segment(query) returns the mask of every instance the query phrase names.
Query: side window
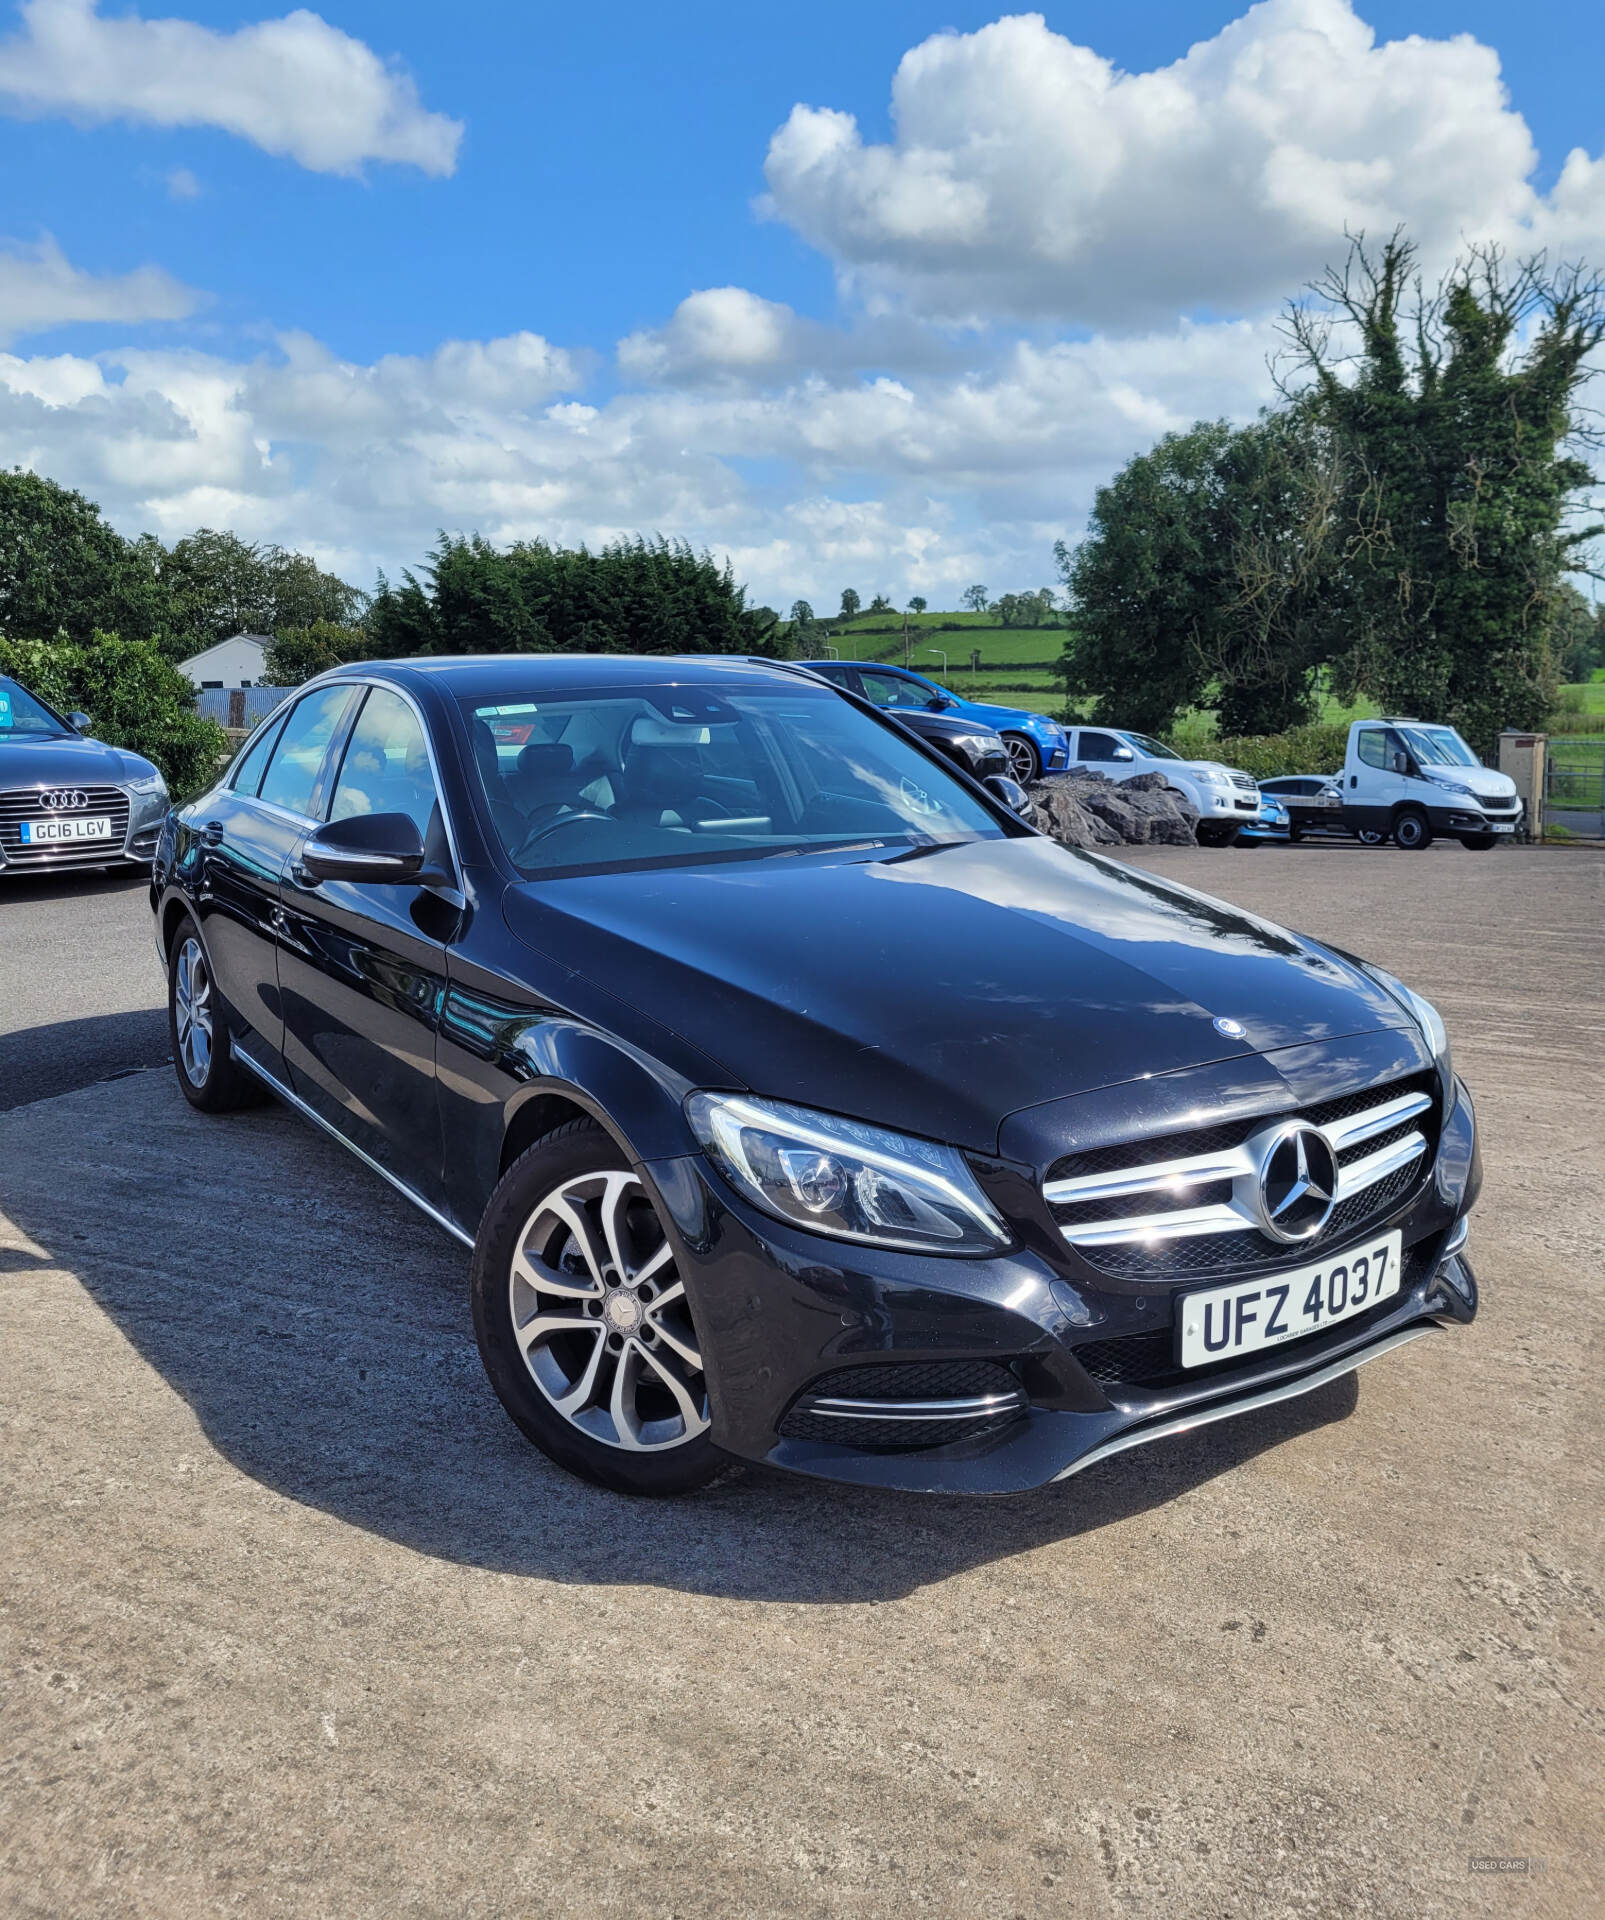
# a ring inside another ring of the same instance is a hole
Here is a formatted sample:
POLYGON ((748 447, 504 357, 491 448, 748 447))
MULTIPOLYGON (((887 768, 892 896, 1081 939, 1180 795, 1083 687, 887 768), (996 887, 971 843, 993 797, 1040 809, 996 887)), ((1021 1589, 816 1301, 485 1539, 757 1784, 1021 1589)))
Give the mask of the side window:
POLYGON ((917 683, 890 673, 867 670, 861 672, 860 679, 865 697, 877 706, 892 708, 923 708, 931 696, 917 683))
POLYGON ((281 730, 284 716, 280 716, 260 729, 246 747, 237 761, 229 782, 231 789, 237 793, 254 797, 258 792, 269 756, 281 730))
POLYGON ((438 799, 424 736, 418 718, 406 701, 385 688, 371 689, 348 741, 329 813, 331 822, 369 813, 403 813, 414 821, 421 839, 427 839, 438 799))
POLYGON ((1363 765, 1385 770, 1388 764, 1385 746, 1385 737, 1382 729, 1365 729, 1360 733, 1358 743, 1358 756, 1363 765))
POLYGON ((310 818, 318 780, 329 745, 354 693, 350 685, 338 685, 307 695, 293 708, 282 729, 260 789, 261 800, 310 818))
POLYGON ((1115 759, 1116 749, 1119 743, 1113 735, 1099 731, 1083 729, 1079 737, 1078 760, 1082 763, 1111 762, 1115 759))

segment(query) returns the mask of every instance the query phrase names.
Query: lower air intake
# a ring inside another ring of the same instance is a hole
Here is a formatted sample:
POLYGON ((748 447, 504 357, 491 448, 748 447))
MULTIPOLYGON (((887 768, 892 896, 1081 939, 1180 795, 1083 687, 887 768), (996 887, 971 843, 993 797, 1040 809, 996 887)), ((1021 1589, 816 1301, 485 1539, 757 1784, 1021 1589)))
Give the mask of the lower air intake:
POLYGON ((1006 1365, 990 1362, 924 1362, 841 1369, 817 1378, 787 1413, 778 1430, 783 1438, 848 1447, 856 1451, 899 1452, 929 1449, 989 1436, 1018 1419, 1027 1404, 1023 1387, 1006 1365))

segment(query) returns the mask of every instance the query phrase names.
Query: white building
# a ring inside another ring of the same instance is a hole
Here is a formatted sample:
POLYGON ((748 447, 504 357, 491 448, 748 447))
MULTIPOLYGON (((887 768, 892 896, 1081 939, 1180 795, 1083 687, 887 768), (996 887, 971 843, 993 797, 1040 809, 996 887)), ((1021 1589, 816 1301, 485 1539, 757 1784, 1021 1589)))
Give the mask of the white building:
POLYGON ((242 633, 219 642, 179 664, 179 669, 197 689, 231 689, 259 685, 263 681, 269 636, 242 633))

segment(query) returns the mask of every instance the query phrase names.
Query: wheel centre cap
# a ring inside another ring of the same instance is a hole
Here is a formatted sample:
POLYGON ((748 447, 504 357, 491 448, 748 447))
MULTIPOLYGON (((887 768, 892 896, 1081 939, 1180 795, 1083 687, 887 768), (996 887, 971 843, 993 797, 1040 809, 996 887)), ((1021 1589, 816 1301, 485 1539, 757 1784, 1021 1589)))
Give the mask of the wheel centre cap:
POLYGON ((603 1307, 604 1318, 612 1331, 622 1334, 633 1333, 641 1326, 643 1316, 641 1304, 634 1294, 623 1289, 615 1289, 610 1291, 603 1307))

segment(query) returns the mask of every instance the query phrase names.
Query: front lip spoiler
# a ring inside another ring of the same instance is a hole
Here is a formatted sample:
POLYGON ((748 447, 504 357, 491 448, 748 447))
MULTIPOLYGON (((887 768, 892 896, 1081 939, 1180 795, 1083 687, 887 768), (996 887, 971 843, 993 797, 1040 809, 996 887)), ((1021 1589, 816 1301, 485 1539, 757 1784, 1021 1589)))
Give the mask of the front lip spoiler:
POLYGON ((1211 1423, 1269 1406, 1308 1393, 1411 1341, 1439 1329, 1437 1320, 1428 1320, 1407 1327, 1377 1343, 1340 1358, 1308 1374, 1270 1387, 1130 1428, 1087 1450, 1052 1477, 1059 1482, 1101 1461, 1145 1444, 1186 1434, 1211 1423))

